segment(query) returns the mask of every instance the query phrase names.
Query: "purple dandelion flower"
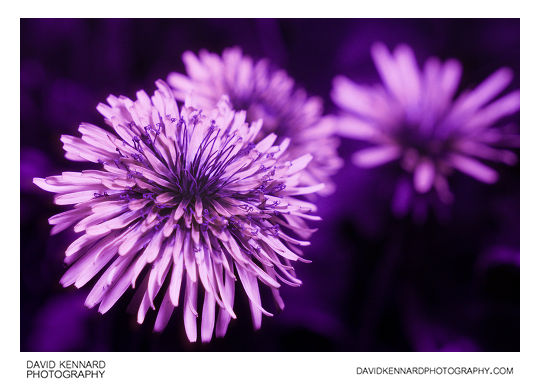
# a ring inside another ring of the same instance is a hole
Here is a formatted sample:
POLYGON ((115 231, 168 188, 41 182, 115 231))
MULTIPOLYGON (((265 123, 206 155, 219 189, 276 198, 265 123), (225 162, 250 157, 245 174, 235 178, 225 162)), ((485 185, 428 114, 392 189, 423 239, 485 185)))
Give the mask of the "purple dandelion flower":
POLYGON ((236 276, 249 298, 254 327, 260 328, 262 315, 273 315, 262 307, 258 281, 269 287, 279 307, 285 307, 278 290, 281 283, 296 286, 301 284, 292 267, 293 261, 304 261, 300 247, 310 244, 306 239, 315 231, 307 226, 306 220, 320 220, 314 213, 316 206, 294 197, 313 193, 323 188, 323 184, 309 185, 300 183, 300 175, 313 156, 306 154, 291 161, 282 158, 291 140, 285 139, 276 144, 277 135, 271 133, 261 140, 257 140, 263 121, 245 123, 246 112, 234 112, 225 96, 211 109, 197 109, 187 103, 179 110, 171 90, 163 81, 158 81, 156 91, 151 98, 143 91, 139 91, 135 102, 123 96, 108 96, 109 105, 99 104, 97 108, 116 134, 85 122, 80 125, 81 137, 62 135, 67 159, 97 163, 101 168, 34 179, 34 183, 42 189, 56 193, 54 200, 57 205, 75 205, 72 209, 49 218, 53 234, 70 227, 82 235, 67 248, 65 262, 71 266, 60 280, 63 286, 75 285, 78 289, 101 273, 85 302, 89 308, 99 305, 99 313, 106 313, 130 287, 138 287, 131 303, 138 305, 137 322, 142 323, 149 308, 155 309, 156 294, 164 292, 155 323, 155 330, 160 331, 165 328, 175 307, 182 306, 187 337, 192 342, 197 340, 197 293, 201 286, 204 292, 201 322, 201 341, 210 341, 215 327, 217 337, 224 336, 231 318, 237 318, 233 309, 236 276))
POLYGON ((263 118, 263 126, 258 138, 273 132, 281 138, 290 138, 291 143, 284 155, 289 161, 307 153, 312 154, 314 158, 301 175, 301 181, 307 184, 324 183, 326 187, 318 193, 325 195, 332 193, 335 187, 330 178, 343 164, 337 153, 339 140, 335 135, 335 117, 322 115, 323 106, 320 98, 308 96, 304 90, 296 87, 294 82, 284 70, 273 70, 266 59, 254 62, 252 58, 243 54, 239 48, 224 49, 222 56, 202 50, 198 58, 193 52, 184 52, 183 59, 187 74, 171 73, 167 79, 172 88, 177 99, 183 101, 190 97, 195 105, 203 108, 214 105, 222 95, 228 95, 234 109, 246 111, 248 123, 263 118))
POLYGON ((406 45, 397 46, 393 54, 383 44, 377 43, 372 47, 372 57, 384 84, 373 86, 360 85, 342 76, 335 77, 332 95, 333 100, 342 110, 337 131, 342 136, 363 141, 368 146, 353 155, 352 162, 359 167, 371 168, 399 160, 403 169, 412 176, 412 180, 406 178, 397 184, 394 200, 394 212, 404 215, 410 208, 414 197, 430 193, 443 203, 449 204, 454 199, 448 184, 448 177, 455 169, 485 183, 496 183, 499 173, 482 161, 498 162, 513 166, 517 161, 517 157, 509 148, 519 146, 519 135, 514 130, 495 127, 499 120, 519 111, 519 90, 495 99, 512 81, 512 72, 505 68, 499 69, 478 86, 455 97, 461 75, 461 64, 455 60, 442 61, 431 57, 425 64, 423 71, 418 68, 413 51, 406 45))

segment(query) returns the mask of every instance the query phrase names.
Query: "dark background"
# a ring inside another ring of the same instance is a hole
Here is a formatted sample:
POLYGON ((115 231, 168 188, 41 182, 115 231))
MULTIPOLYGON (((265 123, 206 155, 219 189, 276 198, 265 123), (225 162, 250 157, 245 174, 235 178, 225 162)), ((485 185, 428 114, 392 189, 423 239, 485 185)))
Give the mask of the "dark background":
POLYGON ((310 19, 256 20, 250 19, 80 20, 21 20, 21 351, 175 351, 179 350, 266 351, 519 351, 519 167, 499 166, 500 182, 489 187, 459 174, 449 179, 457 200, 442 216, 431 215, 420 225, 409 218, 397 219, 391 214, 390 203, 398 171, 391 166, 364 171, 351 165, 348 159, 358 144, 344 139, 339 151, 346 163, 335 179, 339 190, 331 197, 319 199, 320 214, 324 219, 305 254, 313 263, 296 265, 299 278, 305 282, 300 288, 282 287, 286 308, 272 318, 264 317, 261 331, 253 331, 246 296, 237 289, 236 304, 238 319, 231 322, 227 336, 207 344, 188 344, 180 311, 176 311, 162 335, 151 332, 156 312, 151 312, 144 325, 137 325, 134 316, 126 312, 131 292, 104 316, 83 306, 85 296, 94 281, 81 290, 62 288, 58 282, 66 267, 62 263, 65 248, 75 236, 71 230, 50 237, 47 218, 63 209, 52 204, 52 194, 41 191, 31 183, 32 178, 79 170, 84 165, 65 160, 59 138, 62 133, 74 135, 81 120, 105 126, 94 107, 111 93, 132 97, 139 88, 152 92, 156 78, 165 78, 170 71, 184 71, 180 56, 183 51, 205 49, 221 52, 224 47, 237 45, 254 58, 269 57, 273 63, 287 70, 300 86, 324 99, 326 113, 336 112, 328 96, 334 75, 343 74, 363 83, 379 81, 368 50, 374 41, 381 41, 392 47, 403 42, 412 46, 421 65, 430 55, 459 59, 464 66, 462 87, 475 85, 501 66, 511 67, 517 75, 510 89, 519 89, 519 19, 416 20, 310 19))

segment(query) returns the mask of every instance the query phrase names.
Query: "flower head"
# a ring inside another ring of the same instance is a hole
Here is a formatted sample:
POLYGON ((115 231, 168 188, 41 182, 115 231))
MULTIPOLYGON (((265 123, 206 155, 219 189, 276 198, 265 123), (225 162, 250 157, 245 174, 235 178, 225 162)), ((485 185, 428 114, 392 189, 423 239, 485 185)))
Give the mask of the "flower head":
POLYGON ((234 109, 246 111, 249 123, 263 118, 263 126, 258 138, 273 132, 280 138, 289 137, 291 142, 284 155, 288 159, 293 159, 310 152, 314 157, 301 176, 302 182, 309 183, 325 183, 325 188, 319 192, 325 195, 335 190, 330 178, 341 166, 342 162, 337 153, 339 141, 334 135, 334 118, 329 116, 322 116, 322 101, 317 97, 308 97, 303 89, 296 88, 293 80, 282 70, 272 70, 267 60, 254 61, 248 56, 243 55, 239 48, 225 49, 222 56, 202 50, 198 58, 193 52, 184 52, 183 57, 187 74, 171 73, 168 78, 168 82, 171 86, 176 97, 182 101, 191 98, 194 104, 203 108, 214 105, 222 95, 228 95, 234 109))
POLYGON ((139 288, 133 299, 139 305, 137 319, 142 324, 149 308, 156 309, 155 299, 160 290, 164 293, 155 324, 156 331, 164 329, 175 307, 183 306, 185 330, 190 341, 197 340, 198 290, 201 286, 204 292, 201 326, 201 340, 211 340, 216 320, 216 303, 218 308, 216 336, 224 336, 230 319, 236 317, 233 308, 236 277, 248 295, 255 329, 260 327, 262 314, 272 315, 262 307, 258 281, 271 288, 279 308, 284 306, 278 291, 281 282, 294 286, 301 283, 295 276, 291 261, 304 261, 299 246, 308 245, 307 239, 314 230, 308 228, 305 221, 321 219, 312 213, 317 207, 294 197, 319 191, 323 184, 310 185, 300 184, 300 173, 310 163, 311 155, 307 154, 291 161, 282 159, 290 141, 286 138, 276 145, 276 134, 271 134, 257 141, 263 122, 245 123, 245 112, 233 112, 225 96, 213 109, 200 110, 186 103, 180 111, 171 91, 164 82, 158 80, 156 93, 150 98, 144 91, 139 91, 135 102, 123 96, 111 96, 97 108, 115 133, 87 123, 80 124, 81 137, 61 136, 67 159, 92 162, 102 167, 80 172, 65 172, 61 175, 33 180, 42 189, 56 193, 54 200, 57 205, 76 205, 72 209, 51 217, 52 234, 70 227, 82 235, 67 248, 65 262, 71 266, 61 280, 62 285, 81 287, 102 272, 84 303, 91 308, 98 305, 101 313, 108 311, 130 286, 139 288))
POLYGON ((363 141, 368 146, 353 154, 353 163, 361 167, 373 167, 399 160, 403 169, 412 175, 412 183, 397 183, 394 208, 396 212, 406 212, 410 205, 413 191, 418 195, 434 192, 442 203, 451 203, 453 196, 449 188, 447 178, 455 169, 485 183, 495 183, 498 177, 497 172, 482 161, 500 162, 510 165, 516 163, 517 157, 508 147, 519 146, 519 136, 496 127, 496 123, 502 118, 519 111, 519 91, 514 91, 500 98, 494 100, 508 85, 512 78, 511 70, 503 68, 497 71, 475 88, 455 97, 461 75, 461 65, 455 60, 441 61, 432 57, 426 62, 423 70, 419 69, 411 48, 404 45, 397 47, 393 54, 383 44, 374 44, 371 55, 384 84, 373 86, 360 85, 342 76, 335 78, 332 99, 343 111, 338 123, 339 135, 363 141))

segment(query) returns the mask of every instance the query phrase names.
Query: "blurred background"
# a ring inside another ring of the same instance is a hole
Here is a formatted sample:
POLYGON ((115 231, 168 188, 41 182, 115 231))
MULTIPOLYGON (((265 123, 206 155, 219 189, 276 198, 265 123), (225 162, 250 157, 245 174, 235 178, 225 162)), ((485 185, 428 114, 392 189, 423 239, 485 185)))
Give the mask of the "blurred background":
MULTIPOLYGON (((95 280, 82 289, 62 288, 58 281, 65 270, 63 252, 76 235, 70 230, 51 237, 47 218, 63 209, 52 204, 52 195, 33 186, 32 179, 81 169, 84 164, 64 160, 60 134, 77 135, 78 124, 83 121, 105 126, 95 107, 110 94, 133 96, 139 88, 152 92, 156 78, 165 79, 169 72, 185 70, 180 58, 182 51, 205 49, 218 52, 235 45, 254 58, 268 57, 277 66, 285 69, 303 89, 324 99, 326 114, 336 111, 329 97, 333 77, 339 73, 361 82, 373 83, 379 80, 370 56, 370 45, 379 40, 392 47, 402 42, 413 46, 420 65, 430 56, 460 59, 464 68, 460 90, 476 85, 501 66, 511 67, 516 76, 509 89, 519 89, 519 19, 322 19, 188 19, 54 20, 22 19, 21 24, 21 272, 21 351, 486 351, 519 351, 519 167, 497 166, 501 180, 491 187, 459 174, 449 178, 456 202, 435 215, 432 210, 424 222, 418 223, 409 218, 395 219, 390 206, 399 170, 390 166, 365 171, 350 164, 349 158, 359 144, 344 139, 339 151, 346 164, 335 177, 337 193, 318 202, 323 220, 304 254, 314 262, 296 265, 298 277, 305 283, 299 288, 282 287, 285 310, 263 320, 262 329, 253 331, 247 298, 240 290, 235 303, 238 319, 231 322, 226 337, 207 344, 186 342, 181 312, 176 311, 163 334, 152 333, 154 311, 141 326, 126 310, 132 295, 130 291, 105 316, 84 307, 84 298, 95 280)), ((273 301, 264 292, 268 305, 273 301)))

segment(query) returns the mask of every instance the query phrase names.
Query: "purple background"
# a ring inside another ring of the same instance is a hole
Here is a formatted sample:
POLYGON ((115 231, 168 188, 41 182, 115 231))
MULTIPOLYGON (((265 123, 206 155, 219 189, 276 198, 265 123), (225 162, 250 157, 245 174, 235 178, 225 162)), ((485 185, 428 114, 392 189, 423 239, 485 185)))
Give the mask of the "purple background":
POLYGON ((80 169, 84 165, 65 160, 59 138, 62 133, 74 135, 81 120, 104 126, 95 106, 110 93, 130 96, 142 88, 151 93, 156 78, 165 78, 170 71, 184 71, 179 55, 185 50, 205 49, 221 52, 224 47, 237 45, 254 58, 268 57, 285 70, 303 87, 324 99, 327 113, 336 111, 328 97, 334 75, 343 74, 361 82, 379 81, 368 51, 373 41, 382 41, 392 47, 401 42, 412 45, 421 64, 430 55, 458 58, 464 66, 462 87, 477 84, 500 66, 510 66, 517 75, 510 89, 519 89, 519 19, 415 20, 292 20, 181 20, 56 20, 22 19, 21 26, 21 351, 44 351, 234 350, 247 351, 519 351, 519 167, 498 167, 502 177, 495 186, 485 186, 465 176, 456 175, 449 179, 457 200, 443 217, 430 216, 421 226, 407 218, 399 220, 391 215, 390 202, 398 170, 392 166, 363 171, 351 165, 348 158, 359 144, 344 139, 340 151, 347 163, 335 178, 339 190, 332 196, 318 201, 324 219, 305 254, 313 263, 296 265, 299 278, 305 282, 300 288, 282 288, 286 309, 272 318, 264 317, 261 331, 253 331, 245 294, 237 294, 236 307, 239 318, 231 323, 226 337, 204 345, 187 343, 179 310, 175 312, 167 329, 161 334, 152 333, 154 311, 140 327, 126 310, 131 296, 126 294, 106 316, 82 306, 90 285, 82 289, 62 288, 58 282, 65 268, 62 261, 65 249, 74 236, 71 230, 49 237, 48 217, 62 210, 52 204, 52 195, 32 186, 31 179, 80 169))

